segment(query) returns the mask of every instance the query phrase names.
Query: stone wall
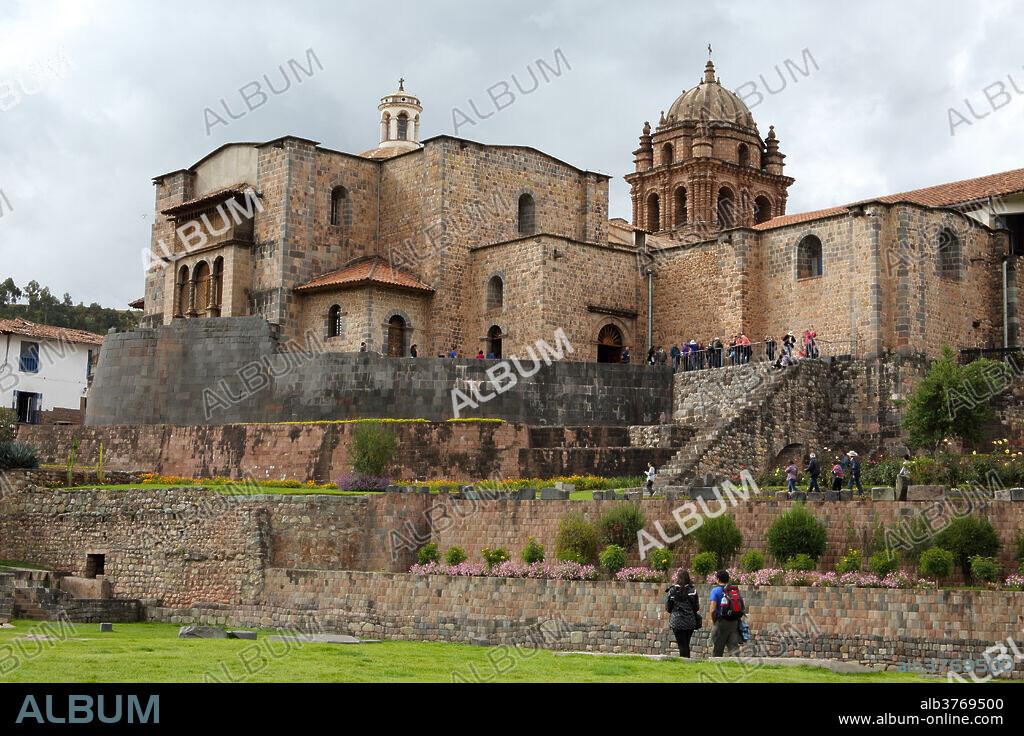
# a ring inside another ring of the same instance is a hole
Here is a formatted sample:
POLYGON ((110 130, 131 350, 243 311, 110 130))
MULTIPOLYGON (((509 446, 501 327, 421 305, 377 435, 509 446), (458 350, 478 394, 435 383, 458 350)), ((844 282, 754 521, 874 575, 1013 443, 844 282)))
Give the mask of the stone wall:
MULTIPOLYGON (((85 575, 88 554, 105 554, 105 574, 118 598, 161 599, 176 608, 197 601, 227 602, 258 598, 267 566, 405 571, 414 560, 415 549, 432 540, 443 551, 455 544, 463 547, 472 560, 480 560, 480 549, 505 547, 515 558, 533 535, 553 560, 559 519, 574 511, 594 522, 617 503, 612 501, 473 500, 452 498, 447 494, 384 494, 367 497, 319 495, 227 495, 202 488, 113 491, 22 490, 0 496, 0 558, 45 565, 72 575, 85 575)), ((818 569, 829 571, 848 548, 868 550, 877 524, 897 524, 927 511, 936 530, 954 514, 967 510, 963 502, 855 502, 810 504, 809 509, 828 529, 828 544, 818 569)), ((1001 542, 998 558, 1004 575, 1016 570, 1013 542, 1024 523, 1024 504, 1005 501, 976 501, 971 512, 992 522, 1001 542)), ((789 501, 754 498, 730 510, 744 536, 743 550, 764 549, 766 532, 775 517, 792 507, 789 501)), ((648 532, 657 538, 656 520, 668 529, 680 502, 659 499, 642 501, 648 532)), ((688 565, 696 549, 691 541, 675 551, 675 564, 688 565)), ((630 561, 640 563, 637 551, 631 552, 630 561)))
POLYGON ((0 571, 0 624, 7 623, 13 616, 13 606, 14 574, 0 571))
MULTIPOLYGON (((108 335, 91 391, 87 424, 169 424, 202 425, 248 422, 308 421, 378 417, 442 420, 454 417, 452 391, 457 388, 478 401, 479 407, 462 407, 460 417, 483 417, 554 425, 651 424, 668 420, 671 406, 671 373, 668 368, 555 361, 549 365, 524 361, 523 368, 535 374, 518 377, 517 384, 483 403, 478 400, 496 389, 486 371, 501 362, 471 359, 386 359, 369 353, 355 354, 281 352, 273 327, 258 317, 176 320, 171 325, 108 335)), ((308 342, 298 347, 316 350, 308 342)))
MULTIPOLYGON (((514 645, 562 650, 678 654, 663 605, 664 584, 448 577, 342 571, 268 569, 265 600, 257 605, 198 606, 189 610, 153 608, 147 614, 159 621, 331 630, 361 637, 468 643, 481 636, 492 645, 514 645)), ((932 658, 981 659, 986 649, 1009 636, 1019 636, 1024 592, 946 591, 766 587, 743 589, 751 632, 762 656, 798 656, 848 660, 877 665, 932 658)), ((708 657, 709 628, 704 627, 693 637, 693 656, 708 657)), ((698 586, 706 622, 709 586, 698 586)), ((1024 665, 1018 662, 1012 676, 1020 679, 1024 665)))
MULTIPOLYGON (((61 427, 26 425, 19 429, 19 439, 34 447, 42 464, 64 465, 70 455, 73 439, 77 439, 76 465, 97 465, 102 444, 105 482, 119 484, 137 482, 142 471, 196 478, 225 477, 328 482, 350 472, 348 449, 356 424, 333 424, 181 426, 159 425, 61 427)), ((394 478, 476 481, 500 473, 503 478, 532 477, 549 478, 575 474, 612 476, 641 474, 649 460, 659 465, 677 451, 660 439, 657 447, 649 447, 643 431, 632 432, 626 427, 539 427, 497 422, 389 423, 397 437, 398 449, 388 471, 394 478)), ((65 472, 58 469, 43 469, 26 474, 20 471, 9 474, 15 484, 64 485, 65 472)), ((94 471, 76 471, 72 484, 99 482, 94 471)))

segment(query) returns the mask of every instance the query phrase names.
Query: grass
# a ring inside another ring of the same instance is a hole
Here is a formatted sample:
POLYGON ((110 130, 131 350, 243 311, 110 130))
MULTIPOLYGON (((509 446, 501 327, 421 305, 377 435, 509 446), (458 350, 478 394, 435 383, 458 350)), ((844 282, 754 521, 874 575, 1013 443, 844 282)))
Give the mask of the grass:
POLYGON ((14 630, 0 630, 0 660, 8 664, 0 673, 0 682, 362 682, 452 682, 455 672, 463 679, 503 682, 699 682, 702 673, 721 681, 742 678, 750 682, 923 682, 921 677, 911 673, 885 672, 857 675, 842 675, 814 667, 758 667, 750 663, 683 662, 677 659, 660 662, 633 657, 556 656, 549 650, 484 648, 465 644, 394 641, 357 645, 301 644, 265 641, 263 634, 257 642, 241 640, 177 640, 177 625, 152 623, 116 624, 112 633, 100 633, 98 624, 65 624, 64 636, 89 640, 12 643, 6 642, 31 630, 56 632, 59 624, 19 620, 14 630))
POLYGON ((31 563, 16 561, 4 560, 0 560, 0 569, 8 569, 17 568, 49 571, 51 568, 31 563))

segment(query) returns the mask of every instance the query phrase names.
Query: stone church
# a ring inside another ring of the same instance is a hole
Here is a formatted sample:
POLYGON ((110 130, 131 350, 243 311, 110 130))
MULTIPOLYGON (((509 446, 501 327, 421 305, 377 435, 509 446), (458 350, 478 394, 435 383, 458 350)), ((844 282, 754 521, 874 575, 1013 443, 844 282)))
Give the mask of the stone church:
POLYGON ((332 352, 367 350, 395 357, 444 355, 515 354, 561 329, 574 349, 570 360, 616 362, 627 345, 639 356, 648 346, 732 336, 742 330, 755 341, 764 335, 811 329, 841 352, 863 355, 937 353, 944 342, 960 347, 999 347, 1017 342, 1016 257, 1024 251, 1024 169, 793 215, 786 212, 789 178, 774 127, 763 138, 749 108, 720 81, 710 61, 697 85, 680 93, 653 129, 645 122, 631 173, 632 223, 608 217, 608 176, 573 166, 528 146, 487 145, 446 135, 420 140, 421 101, 401 85, 379 102, 379 147, 359 154, 336 151, 291 135, 264 143, 227 143, 190 167, 156 177, 156 213, 141 325, 148 328, 181 319, 260 315, 286 337, 300 339, 311 329, 332 352))

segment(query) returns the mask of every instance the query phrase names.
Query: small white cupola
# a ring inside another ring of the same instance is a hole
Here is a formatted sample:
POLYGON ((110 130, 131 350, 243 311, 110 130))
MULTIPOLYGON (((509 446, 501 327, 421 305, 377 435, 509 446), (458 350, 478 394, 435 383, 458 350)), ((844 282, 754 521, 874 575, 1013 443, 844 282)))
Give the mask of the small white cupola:
POLYGON ((380 148, 401 151, 412 150, 419 147, 419 126, 422 109, 419 99, 404 90, 404 78, 399 80, 399 90, 382 98, 378 108, 381 114, 380 121, 380 148))

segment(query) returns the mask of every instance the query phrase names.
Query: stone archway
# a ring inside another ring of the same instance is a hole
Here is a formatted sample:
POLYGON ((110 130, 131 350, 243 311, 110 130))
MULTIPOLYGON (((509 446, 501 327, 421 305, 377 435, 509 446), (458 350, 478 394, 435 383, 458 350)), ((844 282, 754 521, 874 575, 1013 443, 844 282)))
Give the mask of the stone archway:
POLYGON ((623 339, 621 330, 615 324, 605 324, 599 332, 597 342, 597 362, 602 363, 620 363, 622 359, 623 339))
POLYGON ((401 316, 396 315, 391 317, 388 323, 387 334, 387 357, 404 357, 405 353, 405 344, 406 322, 401 316))

